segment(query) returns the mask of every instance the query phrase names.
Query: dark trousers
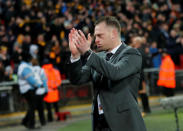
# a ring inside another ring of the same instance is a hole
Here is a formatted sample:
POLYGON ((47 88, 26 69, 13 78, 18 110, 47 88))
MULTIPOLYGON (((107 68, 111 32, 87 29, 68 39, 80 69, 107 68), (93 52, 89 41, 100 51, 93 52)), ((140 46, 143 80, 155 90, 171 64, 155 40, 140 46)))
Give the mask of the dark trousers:
POLYGON ((162 87, 163 88, 162 91, 163 89, 163 94, 167 97, 175 96, 174 95, 174 88, 170 88, 162 87))
POLYGON ((54 106, 55 112, 55 113, 59 112, 58 103, 59 102, 52 103, 48 103, 46 102, 47 113, 47 117, 49 122, 53 121, 52 110, 51 111, 52 108, 52 104, 54 106))
POLYGON ((35 104, 36 106, 35 101, 36 101, 35 96, 35 91, 33 90, 29 90, 27 93, 23 94, 23 95, 26 100, 28 104, 28 109, 26 114, 22 121, 22 124, 29 128, 34 128, 35 124, 35 111, 36 107, 35 104))
POLYGON ((95 127, 94 131, 111 131, 111 129, 110 129, 108 124, 106 120, 104 115, 103 114, 101 115, 97 115, 96 118, 95 127))
POLYGON ((94 125, 94 131, 111 131, 111 130, 105 118, 104 114, 100 114, 99 116, 98 109, 98 105, 96 101, 94 108, 94 115, 93 113, 94 117, 93 115, 94 121, 93 120, 94 124, 93 122, 94 125))
POLYGON ((139 94, 142 102, 143 110, 145 113, 150 113, 151 112, 150 109, 148 98, 147 94, 145 93, 141 93, 143 94, 139 94))
POLYGON ((41 125, 45 125, 46 123, 44 111, 44 100, 43 102, 44 95, 35 95, 36 99, 36 108, 38 112, 39 118, 41 125))

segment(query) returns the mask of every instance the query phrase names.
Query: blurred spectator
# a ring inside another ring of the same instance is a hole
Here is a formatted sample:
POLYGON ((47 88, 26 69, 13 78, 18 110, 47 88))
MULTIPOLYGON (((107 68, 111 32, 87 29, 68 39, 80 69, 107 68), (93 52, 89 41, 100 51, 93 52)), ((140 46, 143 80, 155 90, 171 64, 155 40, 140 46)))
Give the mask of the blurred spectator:
POLYGON ((18 66, 22 60, 22 52, 23 48, 22 50, 22 45, 24 37, 25 36, 21 34, 19 35, 18 35, 17 39, 14 44, 13 48, 13 52, 11 58, 14 65, 13 64, 14 68, 13 66, 14 70, 14 73, 17 73, 18 67, 18 66))
POLYGON ((149 47, 152 58, 152 64, 154 65, 151 65, 155 68, 159 68, 161 64, 161 49, 158 49, 157 46, 157 42, 155 41, 154 40, 151 44, 150 49, 149 47))
POLYGON ((38 56, 39 56, 38 60, 43 60, 43 57, 44 57, 45 46, 46 47, 46 42, 45 42, 44 35, 43 34, 40 34, 37 36, 37 46, 38 46, 37 51, 36 51, 38 56), (37 52, 38 51, 38 52, 37 52))
POLYGON ((0 74, 1 78, 0 76, 0 82, 4 81, 5 73, 5 71, 2 59, 0 57, 0 74))
MULTIPOLYGON (((149 50, 154 56, 154 52, 158 52, 163 48, 167 48, 177 67, 181 65, 179 58, 183 51, 182 45, 180 43, 183 32, 183 26, 182 22, 183 18, 183 6, 182 1, 163 0, 159 1, 155 0, 127 0, 123 1, 115 0, 98 1, 70 0, 36 0, 38 1, 32 0, 0 0, 0 46, 3 46, 7 48, 7 60, 4 66, 11 64, 16 73, 17 64, 21 62, 21 50, 29 51, 32 44, 38 45, 38 51, 39 61, 41 65, 45 57, 49 57, 49 54, 53 59, 52 64, 58 68, 64 75, 67 72, 64 64, 69 52, 62 49, 53 49, 59 45, 62 48, 62 44, 66 44, 68 39, 67 37, 70 29, 74 27, 82 29, 85 34, 89 32, 93 33, 94 21, 99 17, 105 15, 114 15, 119 19, 122 26, 121 33, 122 31, 122 39, 128 43, 133 38, 131 37, 140 36, 146 37, 147 43, 156 42, 158 51, 149 50), (176 33, 175 38, 173 38, 175 33, 176 33)), ((152 58, 154 61, 160 58, 159 54, 152 58)), ((155 62, 154 67, 159 67, 160 62, 155 62)), ((148 47, 148 44, 144 47, 148 47)))
POLYGON ((70 52, 68 44, 68 41, 65 39, 63 39, 61 43, 61 52, 60 57, 61 55, 61 60, 59 68, 62 75, 63 75, 62 80, 65 76, 66 79, 67 72, 67 68, 66 64, 67 66, 66 62, 67 64, 69 57, 70 59, 70 52))
POLYGON ((30 47, 32 45, 31 40, 31 35, 25 35, 24 40, 22 44, 22 48, 24 51, 29 53, 30 47))
POLYGON ((38 59, 38 46, 34 44, 30 45, 30 47, 29 52, 32 57, 32 58, 37 59, 38 59))
POLYGON ((13 79, 13 68, 9 65, 10 66, 6 66, 5 71, 5 81, 12 81, 13 79))
POLYGON ((38 60, 34 58, 32 58, 31 62, 33 66, 34 76, 36 80, 40 83, 41 86, 42 84, 42 87, 37 88, 35 92, 35 96, 36 102, 35 100, 36 109, 38 110, 39 118, 41 124, 43 127, 46 123, 46 121, 44 111, 44 103, 43 99, 45 95, 48 91, 47 83, 47 79, 44 71, 40 66, 39 67, 38 60))
POLYGON ((170 54, 172 59, 176 65, 179 65, 180 64, 179 57, 180 53, 179 52, 180 49, 178 48, 181 48, 180 45, 179 46, 176 42, 178 37, 179 39, 179 37, 175 30, 173 28, 170 32, 170 36, 167 43, 167 49, 169 53, 170 54))
POLYGON ((175 75, 175 65, 172 59, 171 60, 171 56, 168 54, 166 49, 164 49, 162 53, 162 59, 163 59, 160 67, 159 78, 157 82, 157 85, 161 87, 162 87, 163 91, 163 94, 168 97, 173 96, 174 96, 174 90, 176 86, 175 75))
POLYGON ((49 57, 52 63, 58 68, 59 68, 61 61, 61 55, 60 57, 61 52, 61 48, 60 44, 58 40, 55 40, 50 51, 50 55, 49 53, 50 57, 49 57))
POLYGON ((8 52, 8 48, 5 46, 1 46, 0 49, 0 57, 2 60, 5 67, 9 65, 10 63, 10 58, 8 52))
POLYGON ((38 88, 42 86, 35 78, 32 66, 29 62, 30 62, 31 58, 30 54, 28 52, 24 52, 22 56, 22 61, 18 68, 18 74, 17 72, 18 77, 18 81, 20 92, 22 95, 26 100, 28 104, 28 107, 27 112, 25 116, 22 121, 22 125, 29 129, 34 129, 38 127, 35 127, 35 111, 36 107, 35 100, 36 102, 35 92, 36 88, 38 88))
POLYGON ((159 30, 160 31, 159 38, 157 42, 158 43, 157 47, 160 48, 166 48, 166 45, 169 38, 169 33, 168 32, 169 28, 168 24, 164 22, 165 23, 160 23, 159 30))

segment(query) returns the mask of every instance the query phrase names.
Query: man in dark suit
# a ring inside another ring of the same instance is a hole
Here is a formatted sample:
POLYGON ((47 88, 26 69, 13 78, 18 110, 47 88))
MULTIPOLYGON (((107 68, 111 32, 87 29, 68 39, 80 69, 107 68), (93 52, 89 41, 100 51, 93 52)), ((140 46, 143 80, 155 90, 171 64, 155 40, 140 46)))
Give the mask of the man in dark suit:
POLYGON ((137 100, 138 87, 140 78, 140 74, 142 59, 140 54, 137 50, 126 45, 121 40, 121 29, 120 25, 118 21, 115 17, 109 16, 101 17, 95 24, 94 37, 95 35, 95 43, 97 46, 97 51, 100 53, 95 53, 90 49, 91 41, 92 40, 90 34, 89 34, 87 39, 81 30, 72 29, 69 35, 69 45, 71 53, 71 61, 69 65, 70 81, 74 84, 81 84, 92 80, 94 86, 93 109, 93 130, 96 131, 146 131, 143 119, 140 112, 138 107, 137 100), (82 56, 82 59, 79 58, 82 56))

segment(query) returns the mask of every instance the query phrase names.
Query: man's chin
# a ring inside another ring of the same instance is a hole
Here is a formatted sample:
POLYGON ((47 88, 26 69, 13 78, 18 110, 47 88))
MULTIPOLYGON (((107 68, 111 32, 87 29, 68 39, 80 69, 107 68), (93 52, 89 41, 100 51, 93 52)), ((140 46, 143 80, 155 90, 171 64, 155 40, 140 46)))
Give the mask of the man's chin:
POLYGON ((96 50, 96 52, 100 52, 105 50, 101 47, 98 47, 96 50))

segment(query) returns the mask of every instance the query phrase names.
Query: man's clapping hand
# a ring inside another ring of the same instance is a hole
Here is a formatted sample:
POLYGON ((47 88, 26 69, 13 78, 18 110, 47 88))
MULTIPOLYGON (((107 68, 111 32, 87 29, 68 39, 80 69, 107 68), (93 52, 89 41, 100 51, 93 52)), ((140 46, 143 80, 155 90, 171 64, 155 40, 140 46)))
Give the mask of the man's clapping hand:
POLYGON ((89 33, 87 37, 87 39, 84 34, 81 30, 77 30, 73 28, 70 33, 69 36, 69 44, 71 53, 74 58, 78 58, 79 56, 84 54, 85 52, 89 50, 91 45, 92 39, 89 33))

